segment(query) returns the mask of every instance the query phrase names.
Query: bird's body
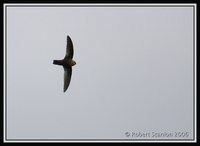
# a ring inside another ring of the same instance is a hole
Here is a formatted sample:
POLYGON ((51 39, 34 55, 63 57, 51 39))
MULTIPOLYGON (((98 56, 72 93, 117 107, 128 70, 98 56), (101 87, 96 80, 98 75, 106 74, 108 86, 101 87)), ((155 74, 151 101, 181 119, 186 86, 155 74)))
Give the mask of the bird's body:
POLYGON ((53 64, 64 66, 62 67, 68 68, 73 66, 77 63, 73 60, 71 59, 64 59, 62 60, 55 60, 54 59, 53 64))
POLYGON ((64 70, 64 92, 66 91, 69 85, 71 79, 72 71, 72 66, 73 66, 77 63, 72 59, 73 57, 73 44, 71 39, 68 35, 67 38, 67 43, 66 54, 64 58, 65 59, 59 60, 53 60, 53 64, 58 65, 59 65, 63 66, 64 70))

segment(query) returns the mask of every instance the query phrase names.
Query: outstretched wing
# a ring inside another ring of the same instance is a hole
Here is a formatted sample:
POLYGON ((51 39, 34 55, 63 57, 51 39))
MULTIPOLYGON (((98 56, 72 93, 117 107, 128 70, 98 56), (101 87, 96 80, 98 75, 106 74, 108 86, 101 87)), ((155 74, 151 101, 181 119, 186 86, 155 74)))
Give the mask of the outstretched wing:
POLYGON ((69 86, 71 78, 72 72, 72 68, 71 67, 69 68, 65 68, 64 66, 64 86, 63 91, 65 92, 69 86))
POLYGON ((71 39, 68 35, 67 37, 67 41, 66 54, 65 59, 66 57, 72 59, 73 57, 73 44, 71 39))

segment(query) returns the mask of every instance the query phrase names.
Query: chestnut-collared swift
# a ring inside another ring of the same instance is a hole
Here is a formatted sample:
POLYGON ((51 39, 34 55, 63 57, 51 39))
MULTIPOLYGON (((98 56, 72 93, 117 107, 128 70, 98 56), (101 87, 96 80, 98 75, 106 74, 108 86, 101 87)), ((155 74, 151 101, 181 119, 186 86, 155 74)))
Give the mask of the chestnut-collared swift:
POLYGON ((63 90, 64 92, 68 89, 70 82, 72 74, 72 65, 73 67, 76 63, 73 59, 74 50, 73 48, 73 44, 71 39, 68 35, 67 37, 67 41, 66 54, 64 58, 65 59, 59 60, 53 60, 53 64, 58 65, 59 65, 63 66, 64 70, 64 86, 63 90))

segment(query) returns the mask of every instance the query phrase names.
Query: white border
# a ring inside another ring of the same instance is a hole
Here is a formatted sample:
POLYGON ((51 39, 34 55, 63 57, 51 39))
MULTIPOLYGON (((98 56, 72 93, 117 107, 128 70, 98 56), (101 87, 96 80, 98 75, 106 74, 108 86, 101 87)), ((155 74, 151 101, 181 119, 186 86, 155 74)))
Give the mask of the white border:
POLYGON ((3 85, 4 83, 3 90, 3 97, 4 95, 3 100, 3 141, 6 142, 5 137, 5 91, 6 93, 5 86, 5 72, 6 74, 5 68, 6 70, 5 63, 5 4, 3 7, 3 37, 4 35, 3 39, 4 37, 3 42, 3 56, 4 60, 2 61, 4 61, 3 66, 3 85))
POLYGON ((111 6, 115 5, 118 6, 147 6, 145 5, 154 6, 178 6, 182 5, 183 6, 195 6, 196 8, 196 4, 194 2, 193 4, 189 3, 190 4, 185 3, 177 4, 179 3, 171 4, 172 3, 160 4, 159 3, 155 4, 147 3, 143 4, 145 3, 141 4, 136 4, 128 3, 124 4, 116 3, 115 4, 109 3, 93 3, 95 4, 91 3, 90 4, 78 3, 73 3, 69 4, 63 3, 47 4, 43 3, 39 4, 38 3, 34 4, 36 3, 32 4, 24 3, 20 4, 16 3, 4 3, 4 7, 6 5, 10 6, 8 5, 17 5, 21 6, 20 5, 24 6, 33 5, 44 6, 48 5, 52 6, 50 5, 55 6, 80 6, 80 5, 87 6, 106 6, 106 5, 111 6))
POLYGON ((197 24, 196 26, 197 20, 197 6, 195 3, 191 4, 182 3, 180 4, 148 4, 150 3, 142 4, 134 4, 130 3, 124 4, 100 4, 91 4, 93 3, 88 4, 84 4, 80 3, 76 4, 67 4, 63 3, 55 4, 44 4, 46 3, 38 4, 31 4, 25 3, 21 4, 13 3, 4 3, 3 6, 3 29, 4 29, 3 33, 4 37, 3 41, 4 53, 4 65, 3 69, 4 69, 3 73, 4 81, 3 80, 4 86, 3 92, 4 91, 3 97, 4 95, 4 100, 3 120, 3 127, 4 125, 3 134, 4 134, 3 138, 3 142, 10 143, 20 143, 25 142, 25 143, 29 142, 38 143, 38 142, 43 143, 58 143, 75 142, 77 143, 90 142, 92 143, 97 142, 120 143, 118 142, 131 143, 135 143, 139 142, 146 143, 156 143, 154 142, 163 143, 181 143, 185 142, 188 143, 192 143, 197 142, 196 135, 197 137, 196 119, 197 113, 196 109, 197 105, 196 92, 196 69, 197 57, 196 53, 197 41, 197 34, 196 29, 197 31, 197 24), (112 141, 114 140, 108 141, 98 140, 84 141, 86 140, 81 141, 71 140, 49 141, 45 140, 37 141, 26 140, 22 141, 23 140, 17 141, 10 141, 5 139, 5 72, 6 74, 5 67, 5 12, 6 6, 11 6, 9 5, 24 6, 29 6, 33 5, 38 6, 44 6, 48 5, 57 6, 77 6, 77 7, 81 5, 86 6, 94 6, 92 7, 99 6, 115 6, 113 5, 120 6, 148 6, 146 5, 153 6, 194 6, 195 15, 194 26, 195 26, 194 29, 195 36, 194 40, 195 44, 194 45, 195 49, 194 50, 195 56, 194 64, 195 62, 194 73, 194 83, 195 87, 194 97, 195 95, 194 102, 195 109, 194 113, 195 117, 194 118, 194 130, 195 128, 194 135, 194 141, 188 140, 183 141, 181 140, 179 141, 175 139, 174 141, 161 140, 155 141, 157 140, 141 140, 143 141, 136 140, 138 141, 132 140, 132 141, 128 139, 127 141, 125 140, 120 141, 116 139, 118 141, 112 141))
POLYGON ((197 95, 196 91, 197 92, 196 88, 197 84, 196 80, 197 78, 195 77, 197 77, 196 73, 197 69, 196 71, 197 65, 197 50, 196 52, 197 46, 197 6, 195 3, 194 8, 195 13, 195 17, 194 24, 195 22, 194 27, 195 25, 194 30, 195 35, 194 42, 194 48, 195 46, 194 54, 196 54, 192 57, 195 57, 194 64, 195 64, 194 71, 194 83, 195 87, 193 87, 195 91, 194 92, 194 97, 195 95, 194 101, 195 105, 194 103, 195 109, 194 113, 195 117, 194 118, 195 122, 194 127, 195 131, 194 134, 195 132, 194 138, 195 140, 193 141, 197 142, 197 124, 196 126, 197 122, 196 124, 197 118, 197 95))

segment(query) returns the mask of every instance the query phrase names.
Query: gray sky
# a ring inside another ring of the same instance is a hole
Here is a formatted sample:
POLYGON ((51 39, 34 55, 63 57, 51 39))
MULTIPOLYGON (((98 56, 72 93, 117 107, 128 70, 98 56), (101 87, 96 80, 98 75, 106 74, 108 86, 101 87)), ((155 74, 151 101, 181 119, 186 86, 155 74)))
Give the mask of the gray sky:
POLYGON ((76 138, 80 139, 85 138, 127 138, 124 132, 189 132, 189 138, 193 138, 193 121, 192 78, 193 70, 192 65, 193 55, 193 11, 192 7, 126 7, 121 8, 113 7, 81 7, 59 7, 55 8, 33 7, 7 7, 7 72, 8 80, 7 84, 8 90, 7 96, 8 106, 8 122, 8 138, 17 138, 21 139, 26 138, 76 138), (71 82, 67 91, 63 94, 63 68, 52 64, 54 59, 61 59, 65 56, 66 40, 67 34, 71 37, 74 44, 74 59, 77 64, 73 68, 73 72, 71 82))

